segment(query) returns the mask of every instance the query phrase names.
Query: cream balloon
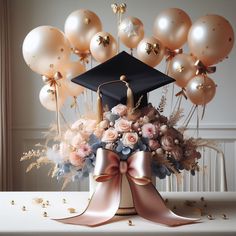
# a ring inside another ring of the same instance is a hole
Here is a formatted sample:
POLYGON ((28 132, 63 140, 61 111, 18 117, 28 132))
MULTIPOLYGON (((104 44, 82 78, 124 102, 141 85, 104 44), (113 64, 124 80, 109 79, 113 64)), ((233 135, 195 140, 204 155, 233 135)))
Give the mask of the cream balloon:
POLYGON ((72 12, 67 18, 65 22, 65 34, 74 48, 78 50, 82 53, 86 52, 89 50, 90 42, 92 38, 96 33, 101 31, 102 29, 102 24, 99 18, 94 12, 84 9, 79 9, 79 10, 72 12))
POLYGON ((187 13, 181 9, 175 8, 168 8, 160 13, 156 18, 154 22, 153 32, 155 37, 159 39, 164 45, 166 47, 172 50, 178 49, 182 47, 185 42, 186 42, 189 29, 191 26, 191 20, 187 13))
POLYGON ((63 66, 62 73, 64 79, 62 81, 65 87, 65 91, 67 92, 69 96, 77 97, 78 96, 84 91, 84 87, 83 87, 72 82, 71 79, 72 79, 86 71, 85 66, 80 63, 79 61, 72 61, 63 66))
POLYGON ((109 59, 117 54, 117 45, 116 41, 112 35, 106 32, 100 32, 93 36, 92 40, 91 38, 90 46, 90 50, 92 55, 95 59, 97 61, 102 63, 103 62, 109 59))
POLYGON ((188 42, 191 53, 204 63, 203 64, 206 66, 214 65, 227 57, 231 50, 233 46, 234 42, 234 34, 233 29, 229 22, 223 17, 218 15, 208 15, 203 17, 202 17, 195 22, 190 29, 188 36, 188 42))
POLYGON ((186 94, 193 104, 198 105, 204 105, 208 103, 214 98, 216 91, 216 85, 212 79, 203 74, 202 75, 198 75, 192 78, 188 83, 186 87, 186 94))
MULTIPOLYGON (((56 102, 55 91, 55 87, 48 84, 47 84, 43 86, 39 94, 39 99, 42 105, 43 106, 47 109, 51 111, 56 111, 56 102)), ((66 95, 64 90, 64 86, 58 88, 59 92, 58 97, 58 106, 59 110, 60 110, 64 103, 66 98, 66 95)))
POLYGON ((186 87, 186 86, 191 79, 195 76, 197 71, 197 67, 195 65, 195 61, 196 61, 194 57, 190 55, 184 54, 178 54, 170 60, 168 68, 168 75, 176 80, 175 82, 178 86, 182 88, 186 87))
POLYGON ((70 45, 63 32, 56 28, 51 26, 39 26, 28 33, 24 40, 22 50, 24 59, 28 66, 34 71, 38 73, 49 77, 53 77, 56 72, 60 71, 61 66, 67 61, 70 56, 70 45))
POLYGON ((143 39, 144 35, 144 27, 142 21, 135 17, 128 17, 124 19, 123 19, 119 26, 118 31, 118 35, 123 44, 127 46, 128 48, 133 49, 131 48, 136 48, 139 42, 143 39))
POLYGON ((158 64, 160 63, 164 56, 165 51, 163 46, 161 42, 157 39, 153 37, 149 37, 151 38, 146 38, 142 39, 138 45, 137 50, 137 55, 138 59, 142 61, 150 66, 154 67, 158 64))

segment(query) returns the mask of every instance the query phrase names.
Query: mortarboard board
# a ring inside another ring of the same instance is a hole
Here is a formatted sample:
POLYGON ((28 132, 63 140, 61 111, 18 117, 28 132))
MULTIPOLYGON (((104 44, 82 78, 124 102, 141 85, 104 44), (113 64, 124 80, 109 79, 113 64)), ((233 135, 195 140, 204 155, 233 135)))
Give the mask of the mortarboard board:
POLYGON ((83 86, 91 90, 96 91, 100 85, 103 85, 100 90, 102 94, 102 98, 103 106, 107 105, 110 109, 114 106, 120 103, 125 104, 127 96, 127 88, 124 83, 111 83, 105 84, 108 82, 119 80, 122 75, 126 75, 125 76, 133 93, 135 105, 142 95, 143 96, 141 102, 140 106, 143 107, 147 105, 147 93, 163 86, 170 83, 176 81, 168 76, 142 62, 124 51, 123 51, 105 62, 80 75, 72 80, 73 82, 83 86))

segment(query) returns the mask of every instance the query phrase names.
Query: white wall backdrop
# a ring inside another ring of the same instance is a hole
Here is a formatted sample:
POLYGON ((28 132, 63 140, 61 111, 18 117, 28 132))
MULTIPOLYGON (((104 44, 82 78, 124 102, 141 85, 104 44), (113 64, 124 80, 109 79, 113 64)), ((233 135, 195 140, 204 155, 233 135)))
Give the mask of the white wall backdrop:
MULTIPOLYGON (((85 0, 10 0, 11 42, 11 53, 13 96, 13 122, 12 126, 13 138, 13 156, 14 190, 60 190, 61 185, 47 177, 47 171, 44 169, 25 174, 25 169, 26 165, 19 162, 21 154, 36 143, 43 139, 42 133, 54 120, 54 114, 44 109, 40 104, 38 97, 39 92, 43 84, 40 76, 32 72, 23 61, 21 49, 24 38, 29 31, 38 26, 43 25, 51 25, 59 28, 63 30, 66 17, 73 11, 82 8, 90 9, 95 12, 100 18, 103 24, 103 29, 116 37, 116 18, 112 11, 110 5, 115 1, 107 0, 85 0)), ((217 139, 226 155, 226 162, 229 190, 236 191, 236 108, 235 104, 236 98, 236 78, 235 74, 236 62, 236 51, 235 46, 228 59, 217 65, 217 73, 210 75, 218 85, 217 93, 213 101, 208 105, 204 119, 200 122, 200 136, 213 139, 217 139)), ((210 14, 218 14, 227 18, 231 23, 236 34, 236 1, 231 0, 141 0, 126 0, 127 10, 126 15, 131 15, 140 18, 144 24, 146 36, 151 36, 152 32, 153 22, 157 14, 166 8, 173 7, 181 8, 189 14, 193 22, 203 15, 210 14)), ((76 183, 70 185, 68 189, 74 190, 81 189, 86 189, 86 182, 79 185, 76 183)), ((156 91, 150 95, 150 101, 156 101, 160 96, 160 91, 156 91)), ((63 111, 68 118, 73 119, 72 112, 68 108, 63 111)), ((186 114, 190 107, 189 103, 185 101, 184 105, 186 114)), ((156 68, 164 72, 164 62, 156 68)), ((194 127, 193 121, 191 126, 194 127)))

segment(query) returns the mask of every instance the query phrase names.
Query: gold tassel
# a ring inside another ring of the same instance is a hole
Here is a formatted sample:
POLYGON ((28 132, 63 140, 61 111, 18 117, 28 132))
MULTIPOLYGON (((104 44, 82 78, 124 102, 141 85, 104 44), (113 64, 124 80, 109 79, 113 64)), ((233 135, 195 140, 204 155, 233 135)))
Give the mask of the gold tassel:
POLYGON ((103 113, 102 100, 100 92, 98 90, 97 95, 97 124, 99 124, 103 119, 103 113))
POLYGON ((127 85, 127 106, 129 110, 133 110, 134 106, 134 98, 133 93, 130 87, 127 85))

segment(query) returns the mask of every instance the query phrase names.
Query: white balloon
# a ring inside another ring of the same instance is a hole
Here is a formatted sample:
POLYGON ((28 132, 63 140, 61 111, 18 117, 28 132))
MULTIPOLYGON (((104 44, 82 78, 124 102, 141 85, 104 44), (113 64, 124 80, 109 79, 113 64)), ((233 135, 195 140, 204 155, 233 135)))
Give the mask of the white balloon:
POLYGON ((62 73, 64 79, 60 81, 62 82, 64 86, 66 91, 69 96, 77 97, 78 96, 84 91, 84 87, 83 87, 72 82, 71 83, 71 79, 72 79, 86 71, 85 66, 83 65, 78 61, 71 61, 64 65, 63 64, 62 73))
MULTIPOLYGON (((39 94, 39 99, 42 105, 43 106, 47 109, 51 111, 56 111, 56 103, 55 90, 54 86, 49 86, 51 85, 47 84, 43 86, 39 94)), ((64 87, 62 86, 60 87, 58 87, 58 106, 59 110, 60 110, 64 103, 66 98, 66 93, 65 95, 64 87)))
POLYGON ((63 83, 65 87, 65 89, 66 91, 69 96, 76 97, 80 95, 80 94, 84 92, 84 87, 77 84, 76 84, 69 79, 65 79, 64 81, 63 79, 63 83))

